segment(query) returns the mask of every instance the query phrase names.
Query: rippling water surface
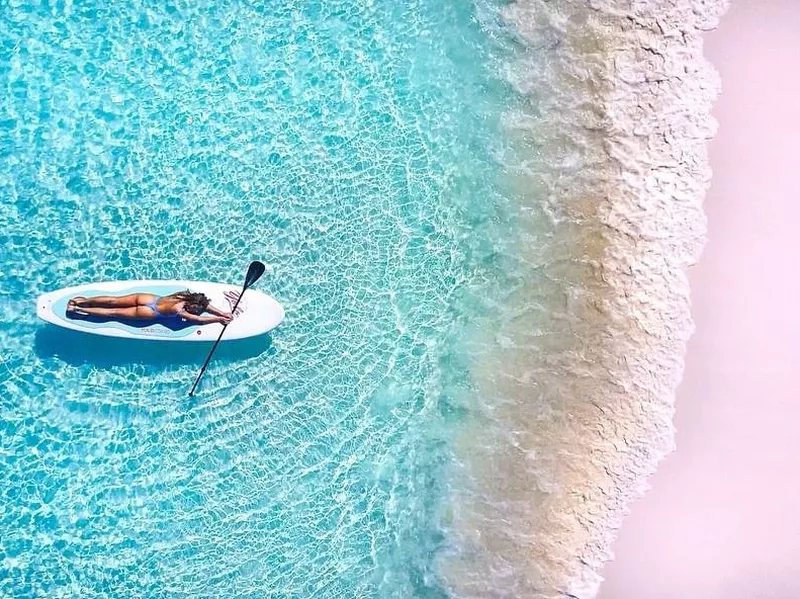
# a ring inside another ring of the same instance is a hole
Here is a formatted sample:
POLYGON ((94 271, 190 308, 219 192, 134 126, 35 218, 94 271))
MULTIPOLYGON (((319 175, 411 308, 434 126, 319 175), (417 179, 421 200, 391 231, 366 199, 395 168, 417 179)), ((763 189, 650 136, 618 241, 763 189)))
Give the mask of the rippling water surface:
POLYGON ((368 0, 139 2, 15 1, 0 3, 0 486, 0 595, 15 597, 262 597, 591 598, 625 507, 672 443, 672 400, 691 323, 684 269, 697 258, 704 231, 701 200, 709 175, 704 145, 714 130, 708 115, 718 82, 702 58, 702 31, 712 27, 726 0, 638 2, 623 0, 368 0), (136 344, 72 334, 36 322, 34 300, 42 292, 80 283, 124 279, 240 280, 252 258, 269 264, 259 286, 285 305, 288 318, 267 340, 222 347, 195 399, 186 396, 205 351, 175 344, 136 344))
POLYGON ((470 315, 474 286, 497 268, 505 199, 496 177, 504 149, 497 133, 506 91, 489 72, 493 42, 469 3, 375 1, 357 2, 11 2, 0 7, 0 240, 0 334, 2 341, 0 372, 0 594, 11 596, 272 597, 443 596, 433 563, 445 540, 440 525, 451 433, 462 414, 454 397, 469 387, 458 337, 470 315), (287 306, 287 320, 266 342, 223 352, 212 365, 197 399, 185 397, 203 353, 189 348, 116 343, 47 329, 35 320, 34 299, 41 292, 79 283, 120 279, 173 278, 237 281, 253 257, 270 264, 260 286, 287 306))

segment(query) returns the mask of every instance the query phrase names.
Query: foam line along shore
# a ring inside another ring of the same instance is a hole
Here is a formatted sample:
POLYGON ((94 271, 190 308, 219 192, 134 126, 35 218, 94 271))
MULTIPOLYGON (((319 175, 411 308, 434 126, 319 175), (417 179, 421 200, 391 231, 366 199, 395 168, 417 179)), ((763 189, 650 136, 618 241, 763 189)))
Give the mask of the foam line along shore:
POLYGON ((498 18, 516 37, 517 55, 503 64, 503 74, 518 93, 518 105, 506 115, 505 128, 516 144, 516 164, 508 170, 508 185, 518 199, 517 238, 504 248, 505 258, 526 277, 487 287, 485 306, 504 305, 506 318, 475 321, 463 334, 471 356, 472 392, 461 396, 470 420, 454 444, 456 459, 450 482, 451 497, 445 516, 449 545, 438 566, 455 597, 593 597, 599 587, 601 566, 610 556, 610 545, 630 502, 642 494, 660 459, 673 449, 673 401, 682 372, 685 345, 692 331, 686 268, 697 260, 706 238, 702 201, 711 177, 706 147, 716 128, 709 112, 720 87, 717 75, 702 54, 703 33, 715 26, 727 3, 672 0, 659 2, 517 2, 507 6, 498 18))

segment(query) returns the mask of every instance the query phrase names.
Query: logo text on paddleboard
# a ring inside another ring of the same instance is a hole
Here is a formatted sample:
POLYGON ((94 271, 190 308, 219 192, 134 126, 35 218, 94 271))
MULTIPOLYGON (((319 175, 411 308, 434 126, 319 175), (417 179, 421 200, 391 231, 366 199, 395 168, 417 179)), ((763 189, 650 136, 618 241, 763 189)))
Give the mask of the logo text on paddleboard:
MULTIPOLYGON (((241 294, 239 291, 231 290, 229 291, 225 291, 223 294, 225 298, 228 303, 230 310, 235 305, 241 294)), ((246 303, 243 301, 239 303, 232 317, 235 317, 243 313, 246 307, 246 303)))

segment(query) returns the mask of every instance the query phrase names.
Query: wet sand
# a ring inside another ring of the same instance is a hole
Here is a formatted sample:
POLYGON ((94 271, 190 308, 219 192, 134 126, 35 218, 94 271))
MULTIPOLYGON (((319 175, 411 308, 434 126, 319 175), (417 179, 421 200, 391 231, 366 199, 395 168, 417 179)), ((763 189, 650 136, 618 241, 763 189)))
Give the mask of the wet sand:
POLYGON ((800 169, 800 3, 795 0, 735 0, 716 31, 706 34, 706 55, 721 73, 723 89, 714 109, 720 128, 710 147, 714 177, 706 202, 709 241, 699 263, 690 270, 695 334, 689 344, 684 378, 677 395, 677 451, 668 457, 651 481, 652 490, 632 507, 614 547, 616 559, 605 567, 600 599, 684 599, 691 596, 707 599, 783 599, 800 595, 800 421, 800 169))

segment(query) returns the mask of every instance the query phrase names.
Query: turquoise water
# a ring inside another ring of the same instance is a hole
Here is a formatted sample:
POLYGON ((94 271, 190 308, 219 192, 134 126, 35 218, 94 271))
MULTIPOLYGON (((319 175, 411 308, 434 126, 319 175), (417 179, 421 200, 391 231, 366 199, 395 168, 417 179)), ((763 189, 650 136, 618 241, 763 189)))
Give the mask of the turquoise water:
POLYGON ((441 525, 451 453, 447 442, 462 417, 457 396, 471 388, 460 336, 480 308, 477 291, 496 285, 495 272, 504 266, 494 246, 507 216, 498 181, 503 144, 498 133, 507 93, 491 73, 493 43, 471 3, 390 0, 286 2, 43 2, 0 5, 0 286, 0 595, 18 597, 445 597, 434 562, 449 543, 441 525), (210 368, 197 398, 185 397, 204 354, 196 349, 116 343, 48 329, 35 319, 34 299, 41 292, 94 281, 150 278, 237 281, 256 257, 270 266, 259 286, 285 305, 287 320, 265 342, 223 351, 210 368))

